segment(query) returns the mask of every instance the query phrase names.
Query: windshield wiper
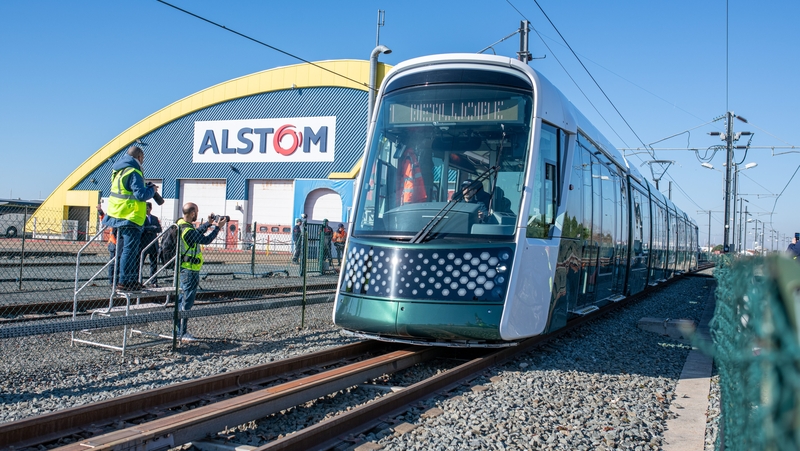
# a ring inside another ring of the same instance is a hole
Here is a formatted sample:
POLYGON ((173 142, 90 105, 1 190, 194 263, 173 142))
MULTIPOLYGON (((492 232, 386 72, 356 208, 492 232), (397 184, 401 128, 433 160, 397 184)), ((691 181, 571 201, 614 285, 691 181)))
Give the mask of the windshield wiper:
POLYGON ((426 241, 430 236, 436 227, 447 215, 455 206, 459 202, 464 198, 464 191, 469 191, 477 188, 482 185, 483 181, 499 169, 499 163, 485 171, 459 192, 455 193, 451 199, 447 202, 409 242, 416 244, 426 241))

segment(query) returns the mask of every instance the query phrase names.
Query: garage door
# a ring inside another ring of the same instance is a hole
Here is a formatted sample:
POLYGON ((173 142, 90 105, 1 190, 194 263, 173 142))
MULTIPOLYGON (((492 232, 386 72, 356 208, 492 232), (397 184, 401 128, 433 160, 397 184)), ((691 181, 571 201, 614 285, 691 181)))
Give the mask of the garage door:
POLYGON ((321 221, 327 218, 330 222, 337 223, 342 222, 342 200, 338 193, 330 189, 317 189, 310 193, 305 202, 305 206, 304 210, 310 220, 317 221, 321 221))
POLYGON ((219 215, 223 215, 227 214, 225 210, 226 190, 226 180, 181 180, 180 188, 181 198, 179 209, 181 209, 183 204, 190 202, 197 204, 199 209, 199 220, 205 220, 212 212, 219 215))
POLYGON ((250 211, 249 213, 250 223, 255 222, 259 224, 280 225, 293 225, 294 223, 292 216, 293 212, 293 206, 294 194, 292 181, 280 180, 254 180, 250 182, 250 211))

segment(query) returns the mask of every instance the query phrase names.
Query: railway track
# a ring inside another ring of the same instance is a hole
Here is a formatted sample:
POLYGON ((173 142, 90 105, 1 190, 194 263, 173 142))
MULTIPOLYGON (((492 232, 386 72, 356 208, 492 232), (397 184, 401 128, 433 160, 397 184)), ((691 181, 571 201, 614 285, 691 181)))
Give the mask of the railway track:
POLYGON ((179 384, 15 422, 0 427, 0 443, 12 444, 16 448, 76 440, 58 449, 67 450, 106 449, 156 450, 169 448, 214 436, 227 427, 247 423, 381 376, 458 352, 459 358, 470 357, 467 362, 393 393, 263 445, 257 450, 308 449, 329 449, 357 434, 379 426, 389 418, 427 397, 453 390, 488 369, 544 344, 563 334, 599 317, 660 290, 679 278, 674 279, 570 322, 566 327, 548 335, 531 338, 511 347, 493 351, 485 349, 455 350, 451 348, 393 345, 371 341, 359 343, 243 370, 179 384))
MULTIPOLYGON (((302 285, 278 286, 250 288, 241 288, 226 290, 199 291, 196 296, 198 306, 205 302, 218 304, 222 302, 238 302, 268 297, 293 295, 302 293, 302 285)), ((0 305, 0 324, 4 324, 42 319, 38 316, 47 316, 62 313, 72 313, 74 301, 66 301, 44 302, 4 305, 0 305)), ((108 305, 109 300, 108 296, 78 300, 77 310, 80 312, 108 305)), ((307 293, 322 294, 330 292, 336 288, 336 283, 327 283, 311 284, 307 286, 307 293)), ((123 297, 114 301, 115 306, 124 306, 126 301, 123 297)))
POLYGON ((107 400, 0 425, 0 443, 18 449, 56 443, 65 438, 91 437, 106 429, 113 429, 125 424, 132 425, 153 419, 165 417, 179 407, 206 404, 238 394, 256 391, 269 384, 275 385, 283 380, 297 380, 303 375, 320 372, 326 368, 342 365, 363 359, 367 356, 399 348, 376 342, 361 342, 240 370, 233 371, 107 400))

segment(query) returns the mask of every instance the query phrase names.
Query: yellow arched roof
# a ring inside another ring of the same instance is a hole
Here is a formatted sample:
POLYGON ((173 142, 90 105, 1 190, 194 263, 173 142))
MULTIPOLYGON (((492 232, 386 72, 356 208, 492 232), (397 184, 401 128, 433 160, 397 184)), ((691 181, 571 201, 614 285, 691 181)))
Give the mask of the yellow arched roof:
MULTIPOLYGON (((66 218, 67 212, 66 206, 93 206, 99 201, 99 191, 69 191, 94 170, 118 152, 134 143, 137 139, 181 117, 210 106, 234 99, 267 92, 296 88, 321 87, 342 87, 363 90, 368 90, 369 74, 369 61, 355 60, 332 60, 312 63, 306 63, 267 70, 230 80, 208 88, 177 101, 148 116, 121 133, 98 150, 72 172, 47 198, 34 215, 42 219, 60 220, 66 218), (364 81, 358 83, 351 80, 364 81)), ((331 174, 336 178, 354 177, 358 170, 359 163, 350 172, 331 174)), ((378 84, 383 79, 390 66, 378 64, 378 84)))

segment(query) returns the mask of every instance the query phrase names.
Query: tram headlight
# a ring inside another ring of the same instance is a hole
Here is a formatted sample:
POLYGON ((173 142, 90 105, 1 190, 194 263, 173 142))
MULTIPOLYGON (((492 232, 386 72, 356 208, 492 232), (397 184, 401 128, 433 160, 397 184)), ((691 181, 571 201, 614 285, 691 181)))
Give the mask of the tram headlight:
POLYGON ((500 265, 496 267, 497 274, 498 273, 502 273, 506 272, 508 268, 507 267, 506 265, 500 265))
POLYGON ((509 259, 510 258, 510 254, 507 252, 504 251, 499 254, 499 258, 504 261, 509 259))
POLYGON ((504 276, 500 275, 498 275, 495 279, 496 284, 498 284, 499 285, 504 283, 505 281, 505 280, 504 276))

